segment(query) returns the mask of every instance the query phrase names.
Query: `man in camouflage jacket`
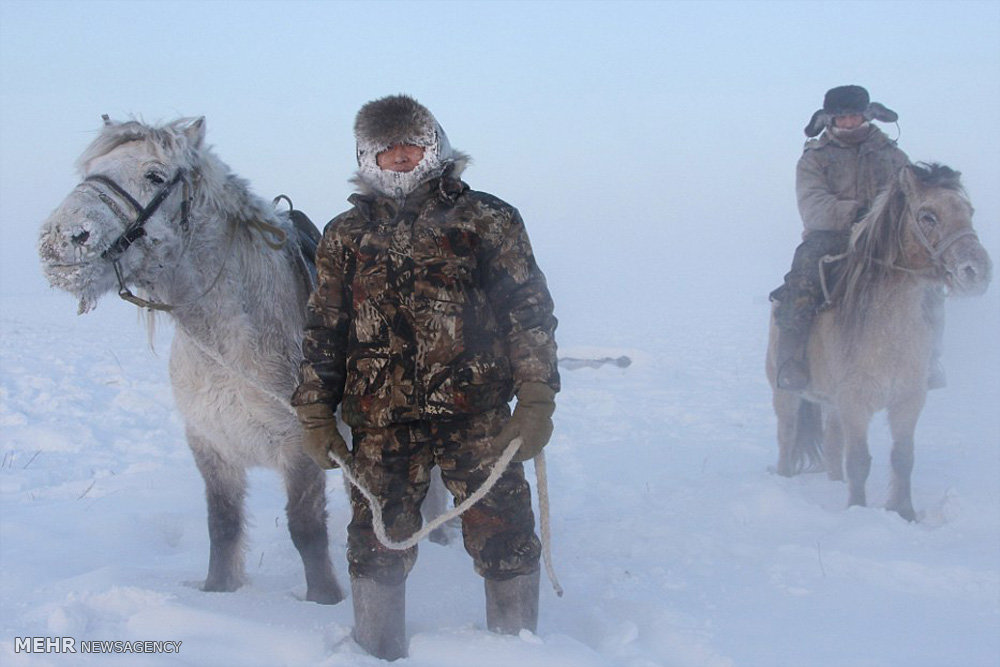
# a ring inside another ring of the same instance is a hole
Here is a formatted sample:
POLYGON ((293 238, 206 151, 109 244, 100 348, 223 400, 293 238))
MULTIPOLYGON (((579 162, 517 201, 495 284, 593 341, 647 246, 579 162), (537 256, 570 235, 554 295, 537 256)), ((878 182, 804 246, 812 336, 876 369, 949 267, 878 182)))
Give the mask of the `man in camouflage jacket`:
POLYGON ((846 251, 852 226, 866 214, 877 196, 909 161, 905 153, 870 121, 894 122, 898 117, 895 112, 876 102, 870 102, 868 92, 859 85, 838 86, 826 92, 822 109, 815 112, 805 130, 808 139, 797 165, 796 186, 798 205, 804 228, 803 241, 796 249, 790 273, 786 274, 784 284, 772 293, 771 298, 776 302, 775 321, 779 328, 777 356, 779 387, 792 390, 804 388, 808 382, 808 370, 805 363, 805 347, 813 319, 825 300, 820 279, 820 260, 825 256, 836 256, 846 251))
MULTIPOLYGON (((419 505, 427 491, 431 466, 439 465, 444 482, 459 503, 477 490, 515 436, 524 440, 514 460, 488 495, 462 515, 463 541, 486 585, 488 627, 499 632, 534 631, 537 620, 539 542, 535 534, 529 488, 520 462, 536 455, 551 436, 554 395, 559 389, 552 301, 517 209, 489 194, 471 190, 459 177, 468 157, 452 149, 442 128, 426 108, 407 96, 392 96, 365 104, 355 121, 360 192, 349 197, 353 207, 328 223, 317 253, 318 285, 309 302, 300 385, 292 400, 306 429, 306 447, 321 466, 330 468, 332 452, 379 498, 388 534, 401 541, 420 529, 419 505), (353 434, 350 450, 337 431, 333 414, 338 405, 353 434), (516 396, 518 401, 512 417, 508 404, 516 396)), ((398 552, 382 546, 373 534, 371 509, 356 488, 351 490, 353 517, 348 530, 348 555, 355 609, 355 639, 370 653, 389 660, 406 655, 403 606, 405 578, 416 560, 416 548, 398 552)))

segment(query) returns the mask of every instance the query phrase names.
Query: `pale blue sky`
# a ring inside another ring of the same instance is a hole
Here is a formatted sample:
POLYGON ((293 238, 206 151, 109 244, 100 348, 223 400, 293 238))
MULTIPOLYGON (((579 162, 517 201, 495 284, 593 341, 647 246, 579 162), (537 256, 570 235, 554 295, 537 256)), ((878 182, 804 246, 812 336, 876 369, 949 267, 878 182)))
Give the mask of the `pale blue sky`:
POLYGON ((597 302, 629 313, 643 308, 652 292, 666 299, 692 294, 715 298, 760 298, 785 271, 800 228, 794 200, 794 166, 805 137, 801 131, 829 87, 855 82, 900 114, 900 145, 913 159, 942 161, 964 172, 983 239, 996 258, 1000 247, 1000 145, 995 126, 1000 117, 1000 2, 317 2, 125 2, 0 0, 0 226, 4 235, 0 291, 45 290, 33 252, 38 226, 77 180, 72 164, 99 129, 101 113, 163 122, 179 116, 206 115, 209 141, 225 161, 264 197, 286 192, 320 225, 344 208, 354 164, 352 121, 360 104, 389 93, 409 92, 432 110, 457 146, 476 160, 465 176, 473 187, 493 192, 521 209, 564 320, 580 317, 597 302))

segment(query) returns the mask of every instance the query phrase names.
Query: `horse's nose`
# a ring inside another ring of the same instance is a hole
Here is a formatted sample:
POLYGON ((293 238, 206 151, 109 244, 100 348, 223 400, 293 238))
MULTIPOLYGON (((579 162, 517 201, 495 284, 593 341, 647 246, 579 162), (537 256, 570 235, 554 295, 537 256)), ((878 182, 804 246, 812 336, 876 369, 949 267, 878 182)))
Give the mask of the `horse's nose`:
POLYGON ((85 245, 90 236, 90 232, 86 230, 83 230, 78 233, 71 236, 71 240, 74 245, 81 246, 85 245))
POLYGON ((988 259, 976 258, 962 262, 956 269, 955 276, 958 283, 966 292, 972 295, 980 294, 985 291, 991 281, 992 275, 992 269, 991 264, 988 259))

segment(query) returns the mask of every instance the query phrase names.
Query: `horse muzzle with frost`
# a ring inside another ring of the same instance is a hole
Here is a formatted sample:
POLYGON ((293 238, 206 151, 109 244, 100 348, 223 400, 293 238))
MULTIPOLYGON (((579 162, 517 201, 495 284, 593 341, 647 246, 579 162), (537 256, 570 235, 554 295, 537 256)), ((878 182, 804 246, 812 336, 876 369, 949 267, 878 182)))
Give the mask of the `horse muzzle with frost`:
POLYGON ((975 236, 970 236, 957 242, 947 249, 942 258, 946 274, 945 282, 950 292, 957 296, 978 296, 984 294, 992 279, 992 262, 987 252, 975 236))
POLYGON ((111 246, 111 242, 118 234, 110 235, 115 226, 121 227, 103 207, 95 191, 82 183, 69 195, 44 223, 39 244, 39 254, 44 274, 51 286, 68 292, 80 298, 79 312, 83 313, 92 309, 99 297, 117 286, 113 264, 102 257, 103 251, 111 246))

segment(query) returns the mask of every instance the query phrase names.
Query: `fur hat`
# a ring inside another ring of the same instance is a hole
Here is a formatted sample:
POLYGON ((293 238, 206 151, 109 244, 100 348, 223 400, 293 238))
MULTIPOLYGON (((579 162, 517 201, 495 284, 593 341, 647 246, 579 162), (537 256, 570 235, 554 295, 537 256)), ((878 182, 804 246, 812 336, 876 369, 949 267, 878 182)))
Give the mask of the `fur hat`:
POLYGON ((458 153, 452 149, 443 129, 428 109, 404 94, 385 97, 366 103, 357 114, 354 127, 357 149, 358 177, 363 184, 385 195, 394 196, 410 194, 419 184, 441 175, 447 166, 456 160, 458 153), (383 170, 377 165, 377 155, 391 147, 400 144, 407 144, 424 147, 424 156, 415 168, 408 172, 398 172, 383 170))
POLYGON ((865 88, 855 85, 846 85, 833 88, 827 91, 824 97, 823 107, 815 112, 804 130, 807 137, 815 137, 838 116, 857 114, 863 115, 867 121, 876 120, 887 122, 895 122, 898 118, 898 114, 879 103, 870 101, 869 93, 865 88))

